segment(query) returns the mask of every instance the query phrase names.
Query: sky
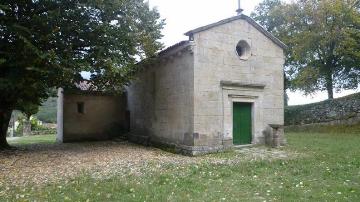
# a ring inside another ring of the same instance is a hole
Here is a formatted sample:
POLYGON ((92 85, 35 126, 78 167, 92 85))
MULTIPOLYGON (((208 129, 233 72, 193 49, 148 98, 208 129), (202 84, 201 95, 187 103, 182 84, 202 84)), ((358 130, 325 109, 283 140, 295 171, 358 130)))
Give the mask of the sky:
MULTIPOLYGON (((195 28, 209 24, 236 15, 236 10, 238 7, 238 0, 149 0, 150 4, 150 7, 156 7, 161 15, 162 18, 166 20, 166 25, 162 33, 164 36, 161 41, 167 47, 183 40, 188 40, 184 33, 195 28)), ((327 92, 320 92, 310 96, 305 96, 300 92, 288 92, 289 98, 289 105, 295 105, 304 104, 321 101, 327 99, 327 92)), ((243 14, 249 15, 262 0, 241 0, 241 6, 244 10, 243 14)), ((334 93, 334 97, 340 97, 351 94, 355 92, 360 92, 359 89, 355 91, 343 91, 340 93, 334 93)))

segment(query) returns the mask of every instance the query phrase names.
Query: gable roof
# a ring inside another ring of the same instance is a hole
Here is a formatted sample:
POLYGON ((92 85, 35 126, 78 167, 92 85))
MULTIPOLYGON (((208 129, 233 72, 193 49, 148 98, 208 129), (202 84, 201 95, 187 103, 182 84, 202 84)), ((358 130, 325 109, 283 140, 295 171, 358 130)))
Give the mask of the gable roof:
POLYGON ((181 41, 160 51, 153 56, 148 58, 146 58, 142 60, 135 64, 138 65, 142 65, 148 63, 146 62, 150 62, 153 60, 157 60, 161 58, 165 58, 169 56, 173 55, 185 49, 191 45, 191 42, 187 40, 183 41, 181 41))
POLYGON ((190 41, 186 40, 187 41, 181 41, 163 50, 156 54, 157 57, 165 56, 167 54, 173 51, 176 52, 182 50, 183 48, 188 46, 189 44, 190 46, 190 41))
POLYGON ((267 37, 277 45, 283 49, 287 49, 287 46, 277 38, 271 34, 271 33, 266 30, 251 18, 247 16, 242 14, 243 15, 240 15, 225 19, 218 22, 214 23, 191 30, 185 33, 185 35, 190 36, 196 33, 198 33, 227 23, 237 20, 242 19, 246 21, 267 37))

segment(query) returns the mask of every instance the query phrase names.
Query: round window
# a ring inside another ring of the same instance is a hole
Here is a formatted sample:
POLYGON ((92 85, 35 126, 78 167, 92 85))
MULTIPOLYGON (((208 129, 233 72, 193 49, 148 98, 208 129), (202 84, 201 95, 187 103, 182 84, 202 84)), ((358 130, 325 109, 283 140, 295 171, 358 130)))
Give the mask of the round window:
POLYGON ((237 55, 243 60, 247 60, 251 55, 250 46, 245 40, 242 40, 237 44, 236 49, 237 55))

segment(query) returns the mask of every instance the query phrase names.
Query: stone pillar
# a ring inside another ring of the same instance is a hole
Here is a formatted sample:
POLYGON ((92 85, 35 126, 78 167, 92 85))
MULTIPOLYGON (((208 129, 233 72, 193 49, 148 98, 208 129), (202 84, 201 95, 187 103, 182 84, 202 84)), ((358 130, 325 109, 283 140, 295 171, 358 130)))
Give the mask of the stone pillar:
POLYGON ((281 146, 281 138, 283 138, 283 134, 280 133, 284 130, 282 130, 284 126, 282 125, 272 124, 268 125, 272 128, 272 144, 271 146, 275 148, 277 148, 281 146))
POLYGON ((57 97, 58 95, 57 104, 57 134, 56 141, 59 143, 63 143, 63 111, 64 95, 64 91, 61 87, 60 89, 59 87, 57 97))
POLYGON ((271 124, 263 131, 263 133, 265 137, 265 144, 272 147, 277 148, 286 144, 285 138, 284 135, 284 127, 283 125, 271 124))

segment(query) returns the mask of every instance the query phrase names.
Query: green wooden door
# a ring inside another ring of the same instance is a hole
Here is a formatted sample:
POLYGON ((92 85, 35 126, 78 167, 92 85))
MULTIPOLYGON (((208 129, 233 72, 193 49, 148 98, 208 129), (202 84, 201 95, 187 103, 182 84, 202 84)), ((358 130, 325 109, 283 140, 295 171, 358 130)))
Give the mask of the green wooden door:
POLYGON ((252 138, 252 104, 250 103, 234 103, 233 106, 233 141, 234 145, 240 145, 251 144, 252 138))

